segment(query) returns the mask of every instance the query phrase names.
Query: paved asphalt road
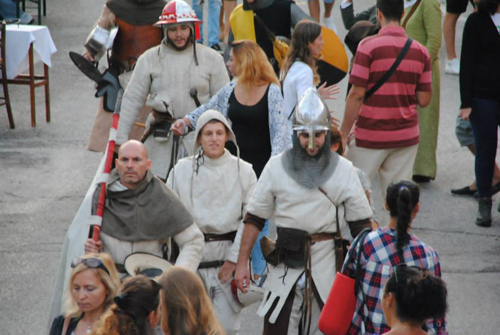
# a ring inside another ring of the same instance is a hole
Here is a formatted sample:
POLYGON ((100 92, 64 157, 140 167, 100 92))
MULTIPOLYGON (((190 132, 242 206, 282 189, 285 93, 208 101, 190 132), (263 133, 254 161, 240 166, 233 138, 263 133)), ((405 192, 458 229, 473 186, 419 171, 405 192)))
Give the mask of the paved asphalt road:
MULTIPOLYGON (((0 108, 0 334, 43 334, 48 320, 48 308, 53 288, 54 274, 58 266, 61 244, 67 228, 77 210, 100 161, 100 154, 86 151, 86 144, 98 103, 91 82, 80 74, 70 61, 68 51, 81 51, 84 39, 100 12, 103 0, 68 1, 52 0, 48 2, 48 15, 44 21, 49 27, 58 51, 52 58, 51 81, 52 123, 44 123, 42 89, 37 93, 38 123, 36 128, 30 128, 29 117, 28 89, 24 87, 11 87, 12 101, 17 129, 9 130, 4 106, 0 108)), ((414 233, 437 250, 441 257, 443 276, 449 287, 449 306, 448 321, 450 333, 460 335, 474 334, 493 335, 500 333, 500 259, 500 215, 495 209, 493 227, 485 229, 474 226, 476 204, 473 199, 454 197, 449 194, 451 188, 464 186, 473 180, 473 157, 466 149, 460 148, 454 135, 454 125, 459 106, 458 77, 447 75, 442 70, 441 115, 438 157, 439 170, 436 181, 422 185, 421 210, 414 223, 414 233)), ((247 335, 260 334, 262 320, 254 316, 255 306, 244 312, 241 333, 247 335)), ((338 100, 330 104, 340 118, 343 112, 346 80, 343 80, 338 100)), ((341 38, 346 35, 340 20, 339 4, 335 4, 334 15, 341 38)), ((356 11, 368 7, 372 2, 355 0, 356 11)), ((465 20, 465 15, 459 22, 457 35, 460 36, 465 20)), ((443 68, 445 55, 443 46, 440 57, 443 68)), ((300 0, 300 6, 305 8, 305 0, 300 0)))

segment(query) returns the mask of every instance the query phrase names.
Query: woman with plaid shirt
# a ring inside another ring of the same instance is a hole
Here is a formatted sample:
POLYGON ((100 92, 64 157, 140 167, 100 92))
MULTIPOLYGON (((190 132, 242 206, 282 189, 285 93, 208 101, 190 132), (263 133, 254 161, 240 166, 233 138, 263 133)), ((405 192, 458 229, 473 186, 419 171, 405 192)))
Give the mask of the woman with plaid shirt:
MULTIPOLYGON (((387 188, 386 209, 390 211, 390 220, 388 226, 371 232, 366 237, 362 246, 360 262, 361 266, 362 289, 358 294, 355 312, 347 334, 351 335, 358 334, 383 334, 391 330, 386 323, 381 305, 384 286, 398 264, 405 263, 409 266, 415 266, 428 271, 436 276, 441 277, 440 263, 438 254, 431 248, 414 235, 410 234, 411 224, 419 210, 419 187, 411 181, 402 181, 391 185, 387 188)), ((443 319, 427 320, 425 326, 430 334, 448 334, 446 327, 446 321, 443 319)), ((355 277, 356 264, 346 262, 343 269, 343 273, 353 278, 355 277)), ((353 259, 357 259, 360 246, 354 252, 353 259)))

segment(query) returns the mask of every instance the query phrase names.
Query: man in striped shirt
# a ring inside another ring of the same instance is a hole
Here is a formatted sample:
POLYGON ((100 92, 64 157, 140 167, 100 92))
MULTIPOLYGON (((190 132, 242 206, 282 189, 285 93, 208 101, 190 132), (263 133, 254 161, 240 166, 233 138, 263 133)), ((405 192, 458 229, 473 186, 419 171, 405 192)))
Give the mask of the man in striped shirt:
POLYGON ((400 22, 404 12, 403 0, 377 0, 377 16, 381 29, 378 34, 365 39, 359 44, 350 78, 352 87, 347 98, 345 112, 341 130, 344 145, 348 144, 347 158, 357 167, 364 171, 371 180, 378 172, 380 179, 382 196, 384 200, 387 187, 391 182, 404 179, 411 179, 413 166, 419 141, 419 133, 417 105, 424 107, 429 104, 431 97, 431 72, 430 57, 426 48, 414 40, 406 55, 392 76, 372 95, 365 100, 365 93, 378 82, 383 75, 391 68, 406 42, 408 38, 400 22), (354 124, 353 136, 348 139, 354 124))

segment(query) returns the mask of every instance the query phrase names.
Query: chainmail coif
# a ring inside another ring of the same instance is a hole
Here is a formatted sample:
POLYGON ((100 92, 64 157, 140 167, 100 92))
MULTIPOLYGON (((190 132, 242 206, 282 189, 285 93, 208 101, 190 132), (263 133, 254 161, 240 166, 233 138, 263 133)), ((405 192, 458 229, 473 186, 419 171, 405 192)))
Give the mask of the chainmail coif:
POLYGON ((322 147, 315 156, 310 156, 305 149, 301 146, 297 131, 294 131, 293 138, 293 147, 284 153, 282 157, 282 162, 285 170, 289 176, 301 185, 309 189, 320 187, 326 182, 327 182, 335 170, 339 160, 339 156, 337 153, 333 153, 330 148, 330 133, 327 132, 324 145, 322 147))

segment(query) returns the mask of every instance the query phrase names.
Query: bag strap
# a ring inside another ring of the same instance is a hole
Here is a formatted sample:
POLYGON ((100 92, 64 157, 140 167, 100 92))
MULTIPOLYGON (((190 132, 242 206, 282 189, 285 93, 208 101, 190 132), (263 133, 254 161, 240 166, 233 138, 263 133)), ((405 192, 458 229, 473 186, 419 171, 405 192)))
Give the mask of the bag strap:
POLYGON ((412 7, 410 11, 406 17, 403 23, 402 22, 402 27, 405 28, 409 20, 412 16, 416 10, 419 5, 421 1, 422 0, 417 0, 415 4, 412 7))
POLYGON ((67 331, 69 327, 69 322, 70 324, 71 318, 69 317, 65 317, 63 326, 62 330, 61 335, 66 335, 67 331))
POLYGON ((355 276, 355 296, 357 296, 361 283, 361 262, 362 248, 366 237, 371 230, 370 228, 366 228, 359 234, 361 235, 356 245, 351 248, 354 251, 357 245, 359 245, 359 251, 357 255, 356 265, 355 276))
POLYGON ((318 187, 319 191, 324 194, 329 201, 334 205, 336 212, 336 231, 335 236, 338 240, 338 238, 342 239, 343 237, 341 233, 339 222, 338 213, 338 207, 328 195, 326 191, 324 190, 319 186, 318 187))
POLYGON ((370 97, 392 76, 403 59, 406 55, 413 41, 411 38, 408 38, 405 44, 395 61, 391 67, 375 85, 365 94, 365 98, 364 99, 365 101, 370 97))

